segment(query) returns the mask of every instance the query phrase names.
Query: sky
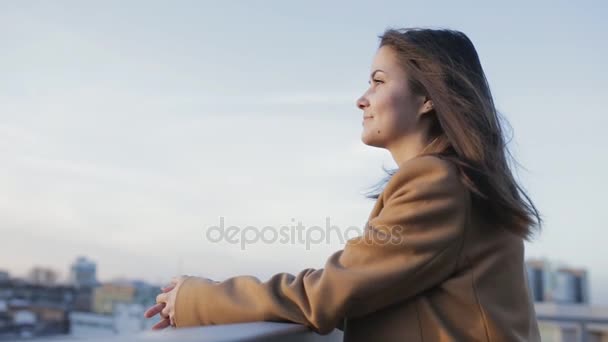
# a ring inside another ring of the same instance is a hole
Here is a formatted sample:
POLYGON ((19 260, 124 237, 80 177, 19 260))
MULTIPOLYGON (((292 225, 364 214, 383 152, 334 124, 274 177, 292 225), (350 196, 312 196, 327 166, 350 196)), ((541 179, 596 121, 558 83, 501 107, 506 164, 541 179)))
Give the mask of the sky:
POLYGON ((208 231, 222 222, 240 229, 302 225, 325 227, 328 218, 340 231, 363 226, 374 203, 363 194, 384 176, 383 168, 396 166, 387 151, 364 145, 360 139, 362 113, 354 102, 366 90, 372 60, 378 45, 378 36, 388 27, 454 28, 467 34, 476 46, 497 106, 512 127, 510 147, 521 166, 515 172, 544 217, 544 231, 526 246, 526 256, 589 270, 592 303, 608 306, 606 176, 608 172, 605 100, 608 88, 608 47, 606 43, 608 3, 601 1, 512 1, 505 3, 462 1, 160 1, 25 1, 0 1, 0 256, 0 268, 22 277, 34 266, 51 267, 66 278, 70 264, 81 254, 96 262, 100 281, 127 277, 162 283, 181 273, 220 279, 243 273, 265 278, 275 273, 322 267, 328 255, 343 247, 337 236, 319 243, 268 243, 260 240, 247 244, 213 240, 208 231))

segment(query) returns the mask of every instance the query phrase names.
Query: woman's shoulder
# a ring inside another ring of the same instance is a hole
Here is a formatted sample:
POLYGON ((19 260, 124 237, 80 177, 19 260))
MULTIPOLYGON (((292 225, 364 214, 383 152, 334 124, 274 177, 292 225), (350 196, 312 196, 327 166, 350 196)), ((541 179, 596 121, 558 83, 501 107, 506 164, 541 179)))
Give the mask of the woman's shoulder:
POLYGON ((450 192, 456 194, 463 194, 467 193, 467 189, 462 182, 459 169, 453 161, 436 155, 421 155, 410 159, 400 165, 399 169, 391 178, 383 191, 385 198, 390 197, 393 193, 405 190, 416 191, 420 191, 424 189, 434 192, 450 192))

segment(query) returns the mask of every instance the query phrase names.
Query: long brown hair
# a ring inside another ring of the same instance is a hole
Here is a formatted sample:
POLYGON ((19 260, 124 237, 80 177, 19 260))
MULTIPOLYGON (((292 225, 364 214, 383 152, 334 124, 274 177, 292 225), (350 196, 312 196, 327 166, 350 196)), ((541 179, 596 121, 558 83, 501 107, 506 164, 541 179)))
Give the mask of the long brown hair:
MULTIPOLYGON (((415 94, 427 96, 433 102, 433 125, 429 144, 422 154, 432 154, 452 161, 458 166, 463 183, 472 191, 474 204, 488 221, 529 240, 534 228, 540 229, 542 220, 532 201, 513 176, 509 162, 515 162, 506 145, 501 119, 495 107, 487 80, 474 45, 464 33, 455 30, 443 29, 406 28, 402 29, 387 29, 380 37, 380 47, 389 46, 397 53, 401 65, 408 74, 410 87, 415 94)), ((367 197, 378 198, 382 187, 396 170, 388 171, 389 176, 367 197)))

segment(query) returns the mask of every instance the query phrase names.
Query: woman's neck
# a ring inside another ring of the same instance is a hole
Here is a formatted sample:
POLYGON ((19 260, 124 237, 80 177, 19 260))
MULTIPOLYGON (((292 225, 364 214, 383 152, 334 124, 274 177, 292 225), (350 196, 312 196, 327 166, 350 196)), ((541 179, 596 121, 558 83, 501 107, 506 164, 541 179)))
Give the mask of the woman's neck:
POLYGON ((415 135, 410 135, 404 136, 400 139, 392 144, 387 148, 390 152, 394 160, 399 167, 404 163, 420 154, 424 150, 428 143, 427 138, 423 135, 417 134, 415 135))

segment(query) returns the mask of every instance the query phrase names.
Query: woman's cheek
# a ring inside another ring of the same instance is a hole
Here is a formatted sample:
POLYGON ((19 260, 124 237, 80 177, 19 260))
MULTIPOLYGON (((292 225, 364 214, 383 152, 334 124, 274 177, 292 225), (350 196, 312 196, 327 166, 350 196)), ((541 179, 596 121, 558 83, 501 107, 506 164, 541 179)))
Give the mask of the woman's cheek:
POLYGON ((379 117, 375 116, 371 119, 365 120, 362 134, 362 141, 366 144, 371 146, 380 147, 384 147, 385 145, 386 135, 387 131, 382 125, 382 121, 379 117))
POLYGON ((363 121, 363 127, 361 137, 361 139, 365 144, 370 145, 374 145, 374 137, 372 133, 373 129, 374 129, 372 121, 374 119, 368 119, 363 121))

